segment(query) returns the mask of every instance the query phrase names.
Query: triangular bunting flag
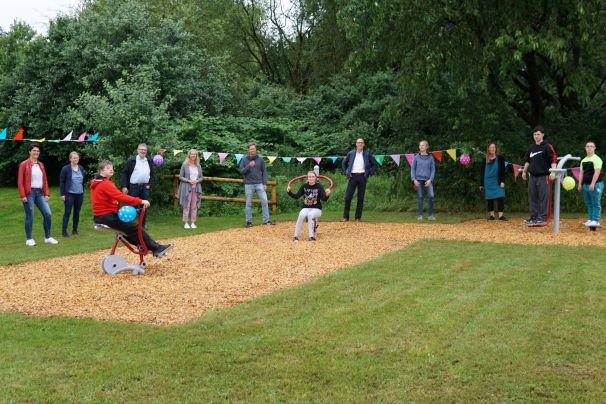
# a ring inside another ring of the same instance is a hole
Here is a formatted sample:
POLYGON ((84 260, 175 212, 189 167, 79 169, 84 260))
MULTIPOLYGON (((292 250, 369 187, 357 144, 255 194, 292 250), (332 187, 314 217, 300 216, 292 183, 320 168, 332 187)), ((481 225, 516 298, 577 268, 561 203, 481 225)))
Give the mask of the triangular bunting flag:
POLYGON ((0 133, 0 140, 5 140, 7 135, 7 128, 3 129, 0 133))
POLYGON ((22 128, 20 128, 17 133, 14 137, 13 140, 23 140, 24 129, 22 128))
POLYGON ((46 138, 44 137, 39 139, 33 140, 34 141, 40 143, 42 143, 46 141, 46 138))
POLYGON ((457 150, 455 149, 450 149, 448 150, 447 151, 448 155, 455 161, 457 161, 457 150))
POLYGON ((174 150, 173 151, 173 156, 179 155, 178 154, 183 152, 184 151, 180 149, 176 149, 174 150))
POLYGON ((292 159, 292 157, 282 157, 282 160, 287 163, 289 163, 292 159))
POLYGON ((81 142, 85 141, 87 133, 86 131, 82 133, 81 133, 77 140, 77 142, 81 142))
POLYGON ((504 162, 505 168, 507 168, 507 167, 510 163, 507 161, 504 162))
POLYGON ((375 158, 376 162, 381 166, 383 165, 385 156, 383 155, 376 155, 375 158))
POLYGON ((390 155, 390 156, 396 164, 398 167, 400 164, 400 157, 402 157, 398 154, 393 154, 395 155, 390 155))
POLYGON ((438 160, 438 162, 442 162, 442 151, 435 151, 431 153, 433 154, 434 158, 438 160))
POLYGON ((333 156, 329 157, 329 158, 333 164, 335 164, 337 159, 337 157, 336 156, 333 156))
MULTIPOLYGON (((96 132, 96 133, 88 138, 87 141, 92 142, 96 141, 98 139, 99 133, 100 132, 96 132)), ((159 153, 162 154, 162 153, 163 152, 159 153)))
POLYGON ((273 164, 273 163, 277 158, 277 156, 267 156, 267 157, 269 161, 269 165, 273 164))
POLYGON ((73 131, 71 131, 61 140, 66 141, 71 141, 73 133, 73 131))
POLYGON ((235 154, 236 161, 237 165, 238 163, 239 165, 241 158, 242 160, 243 154, 235 154))
POLYGON ((320 164, 321 160, 321 157, 315 157, 311 158, 317 163, 315 164, 320 164))
POLYGON ((577 181, 580 181, 580 167, 574 167, 570 169, 573 175, 577 181))
POLYGON ((516 164, 512 164, 513 166, 514 176, 514 180, 516 180, 520 172, 523 168, 522 166, 516 164))
POLYGON ((307 158, 305 157, 297 157, 296 159, 302 164, 307 158))
POLYGON ((406 159, 410 167, 411 166, 412 168, 412 164, 414 159, 414 154, 412 153, 409 153, 405 154, 406 159))
POLYGON ((230 153, 220 152, 218 153, 220 165, 221 163, 222 165, 225 159, 229 154, 230 153))
POLYGON ((213 153, 214 152, 204 152, 202 153, 203 155, 204 161, 206 161, 210 158, 213 153))

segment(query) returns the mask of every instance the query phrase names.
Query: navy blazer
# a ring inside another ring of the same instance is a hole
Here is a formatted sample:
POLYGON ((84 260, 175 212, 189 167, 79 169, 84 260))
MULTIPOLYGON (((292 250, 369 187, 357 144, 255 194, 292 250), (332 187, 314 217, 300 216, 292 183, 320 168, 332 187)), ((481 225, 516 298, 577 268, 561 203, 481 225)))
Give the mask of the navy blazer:
MULTIPOLYGON (((374 174, 376 170, 377 166, 376 160, 372 154, 364 150, 363 155, 365 170, 365 176, 367 177, 374 174)), ((356 150, 354 149, 348 152, 342 163, 342 168, 347 178, 351 178, 351 173, 356 155, 356 150)))
MULTIPOLYGON (((61 169, 60 176, 60 195, 63 196, 67 195, 70 184, 72 180, 72 173, 71 164, 67 164, 61 169)), ((84 170, 82 166, 78 165, 79 169, 84 179, 84 170)))

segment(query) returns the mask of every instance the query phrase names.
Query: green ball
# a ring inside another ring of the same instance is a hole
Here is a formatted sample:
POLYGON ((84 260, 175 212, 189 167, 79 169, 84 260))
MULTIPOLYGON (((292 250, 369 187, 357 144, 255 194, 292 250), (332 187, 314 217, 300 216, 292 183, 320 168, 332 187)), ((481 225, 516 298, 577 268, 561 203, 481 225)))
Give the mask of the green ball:
POLYGON ((575 186, 575 181, 571 176, 567 176, 563 178, 562 182, 562 186, 565 190, 569 191, 573 189, 575 186))

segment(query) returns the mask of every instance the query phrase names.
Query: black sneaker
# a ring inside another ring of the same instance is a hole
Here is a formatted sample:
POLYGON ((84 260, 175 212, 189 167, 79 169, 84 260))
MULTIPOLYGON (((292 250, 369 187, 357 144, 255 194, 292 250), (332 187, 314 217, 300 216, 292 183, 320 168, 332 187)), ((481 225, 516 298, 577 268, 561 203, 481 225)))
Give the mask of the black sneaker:
POLYGON ((309 240, 311 242, 315 242, 316 241, 315 237, 310 237, 309 240))
POLYGON ((78 235, 78 231, 77 230, 73 230, 72 233, 72 235, 78 235))
POLYGON ((157 249, 152 253, 154 257, 158 258, 166 254, 168 250, 169 250, 175 247, 176 245, 173 243, 165 245, 162 244, 159 244, 157 249))
POLYGON ((300 241, 299 240, 299 238, 297 237, 293 237, 293 241, 296 242, 300 241))
POLYGON ((508 219, 503 215, 504 216, 501 216, 497 219, 500 221, 508 221, 508 219))
POLYGON ((489 221, 493 221, 495 220, 495 216, 491 215, 489 215, 487 219, 489 221))
POLYGON ((63 237, 69 237, 69 233, 66 232, 68 231, 63 231, 62 234, 63 237))
POLYGON ((248 222, 245 224, 245 228, 248 228, 252 227, 252 223, 250 222, 248 222))

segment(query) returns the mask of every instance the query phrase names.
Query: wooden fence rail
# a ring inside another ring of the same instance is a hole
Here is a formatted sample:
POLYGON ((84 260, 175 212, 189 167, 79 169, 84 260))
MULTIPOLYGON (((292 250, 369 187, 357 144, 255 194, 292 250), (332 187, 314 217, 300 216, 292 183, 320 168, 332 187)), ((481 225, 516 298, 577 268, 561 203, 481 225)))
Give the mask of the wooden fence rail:
MULTIPOLYGON (((271 188, 271 197, 267 200, 272 209, 272 213, 276 211, 278 203, 277 196, 277 181, 268 181, 267 185, 271 188)), ((208 196, 203 194, 201 198, 203 200, 228 202, 245 203, 245 198, 224 197, 216 196, 208 196)), ((235 183, 244 184, 243 179, 228 178, 203 176, 203 182, 214 182, 235 183)), ((179 174, 168 175, 164 178, 173 178, 173 203, 174 207, 177 207, 179 203, 177 194, 179 186, 179 174)), ((252 199, 253 203, 260 203, 260 199, 252 199)))

